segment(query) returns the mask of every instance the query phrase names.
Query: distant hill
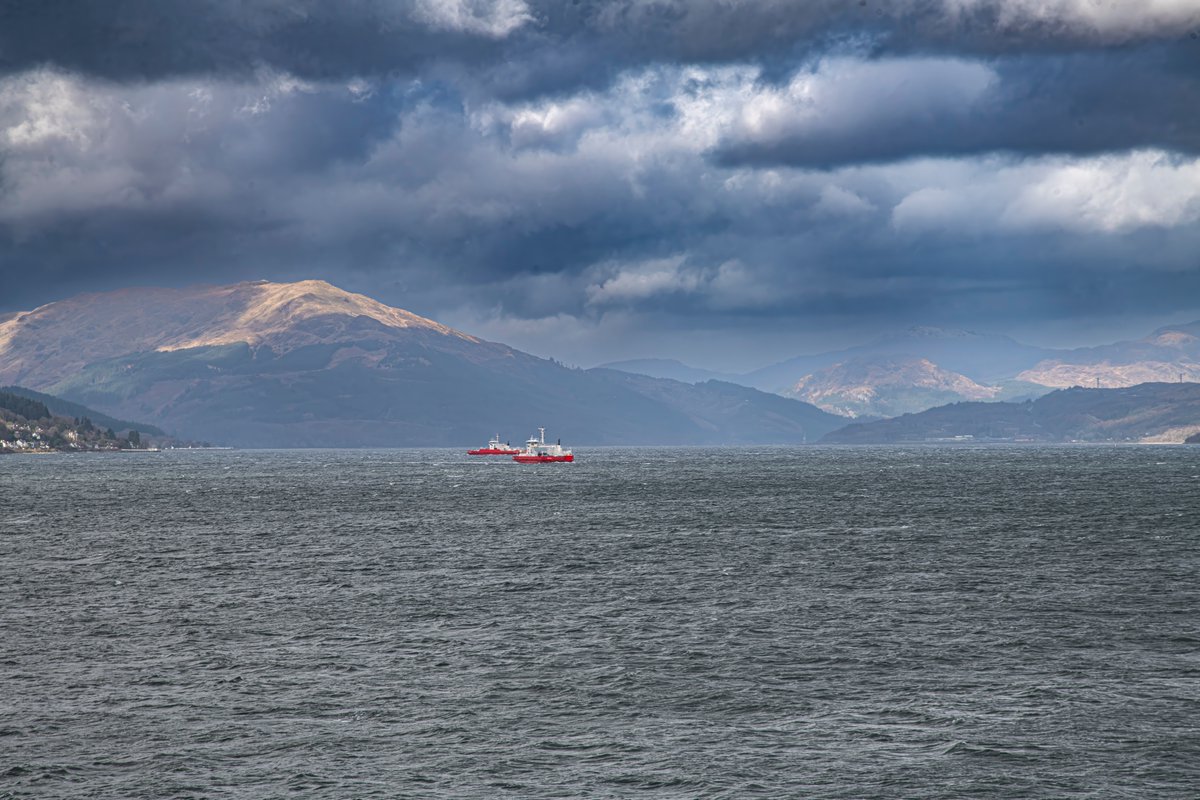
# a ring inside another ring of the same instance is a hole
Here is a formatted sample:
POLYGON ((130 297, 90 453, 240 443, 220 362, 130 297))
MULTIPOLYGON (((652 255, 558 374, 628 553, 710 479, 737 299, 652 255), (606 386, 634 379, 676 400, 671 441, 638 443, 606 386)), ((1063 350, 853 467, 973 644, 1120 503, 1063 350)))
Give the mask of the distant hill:
POLYGON ((1025 403, 997 402, 962 402, 876 422, 849 425, 822 438, 824 443, 863 444, 940 441, 957 439, 1058 442, 1073 441, 1098 442, 1180 442, 1200 430, 1200 383, 1148 383, 1120 389, 1063 389, 1025 403))
POLYGON ((165 432, 156 426, 143 423, 121 420, 74 402, 19 386, 2 386, 0 391, 27 398, 43 403, 51 413, 58 416, 74 418, 88 418, 98 426, 112 429, 118 432, 133 430, 157 436, 166 436, 165 432))
POLYGON ((1022 344, 1006 336, 928 327, 913 327, 899 333, 882 337, 866 344, 842 350, 797 357, 748 373, 741 381, 767 391, 786 392, 807 376, 834 365, 866 360, 896 359, 896 364, 914 360, 926 360, 940 369, 960 374, 982 385, 991 385, 1013 376, 1060 351, 1022 344))
POLYGON ((597 369, 590 372, 664 404, 683 414, 703 429, 714 432, 724 431, 720 438, 725 444, 750 444, 772 442, 811 442, 844 424, 843 418, 823 411, 812 405, 727 382, 712 380, 695 384, 597 369))
POLYGON ((285 284, 258 282, 222 287, 132 290, 83 296, 19 314, 0 324, 0 381, 18 382, 122 418, 146 419, 178 436, 246 446, 457 446, 482 443, 495 431, 518 440, 540 426, 571 444, 662 444, 785 443, 812 440, 837 427, 838 420, 804 403, 730 385, 699 386, 605 370, 577 370, 484 340, 318 281, 285 284))
POLYGON ((608 369, 660 378, 664 378, 689 383, 697 383, 710 380, 715 380, 744 385, 742 376, 728 373, 722 373, 690 366, 674 359, 637 359, 602 364, 596 369, 608 369))

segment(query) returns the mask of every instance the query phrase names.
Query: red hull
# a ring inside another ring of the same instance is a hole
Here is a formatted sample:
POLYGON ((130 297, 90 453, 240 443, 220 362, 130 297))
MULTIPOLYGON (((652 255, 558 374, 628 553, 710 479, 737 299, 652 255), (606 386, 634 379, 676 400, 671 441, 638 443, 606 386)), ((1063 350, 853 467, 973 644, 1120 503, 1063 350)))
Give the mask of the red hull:
POLYGON ((517 455, 513 456, 513 460, 520 463, 566 462, 573 462, 573 454, 560 456, 538 455, 517 455))
POLYGON ((512 455, 521 452, 519 449, 504 449, 482 448, 482 449, 467 450, 467 455, 512 455))

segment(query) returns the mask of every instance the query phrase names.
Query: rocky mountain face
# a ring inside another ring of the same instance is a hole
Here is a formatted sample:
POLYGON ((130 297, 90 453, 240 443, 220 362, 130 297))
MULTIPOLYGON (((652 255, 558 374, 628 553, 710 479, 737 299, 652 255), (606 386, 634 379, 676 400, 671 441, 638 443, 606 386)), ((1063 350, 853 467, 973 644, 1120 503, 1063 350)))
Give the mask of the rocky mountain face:
POLYGON ((928 359, 898 356, 862 357, 839 363, 804 376, 785 394, 815 405, 823 410, 849 417, 870 416, 891 417, 961 400, 993 400, 1002 392, 1000 387, 982 385, 961 374, 942 369, 928 359))
POLYGON ((1178 443, 1200 431, 1200 383, 1146 383, 1131 387, 1115 389, 1074 388, 1055 391, 1035 400, 1020 403, 1002 402, 960 402, 896 418, 849 425, 824 437, 823 443, 874 444, 944 441, 1135 442, 1178 443))
POLYGON ((1060 388, 1075 386, 1123 387, 1148 382, 1200 382, 1200 321, 1190 324, 1163 328, 1140 340, 1068 351, 1056 357, 1042 360, 1017 375, 1019 380, 1060 388))
POLYGON ((716 382, 703 388, 668 380, 628 381, 622 372, 574 370, 461 332, 316 280, 285 284, 260 282, 192 289, 137 289, 81 296, 10 317, 0 324, 0 383, 18 384, 94 407, 115 416, 147 420, 179 436, 249 446, 429 446, 478 444, 498 430, 519 440, 541 424, 573 444, 719 444, 735 442, 789 442, 813 440, 841 424, 840 419, 793 399, 780 409, 778 397, 716 382))
POLYGON ((1012 377, 1040 360, 1054 355, 1057 351, 1026 345, 1004 336, 929 327, 913 327, 897 334, 881 337, 869 343, 848 349, 794 358, 747 374, 744 378, 748 384, 767 391, 788 392, 807 376, 840 364, 864 361, 879 361, 891 358, 905 370, 912 359, 923 359, 946 371, 960 374, 981 385, 991 385, 1012 377))

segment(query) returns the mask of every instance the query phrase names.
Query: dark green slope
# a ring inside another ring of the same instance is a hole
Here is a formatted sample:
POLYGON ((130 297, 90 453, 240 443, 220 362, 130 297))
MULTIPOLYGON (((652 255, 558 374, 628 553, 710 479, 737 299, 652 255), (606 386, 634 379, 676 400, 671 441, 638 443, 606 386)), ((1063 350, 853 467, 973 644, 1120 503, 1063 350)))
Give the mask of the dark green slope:
POLYGON ((112 417, 88 407, 59 397, 18 386, 0 386, 0 391, 32 400, 44 404, 51 414, 62 417, 81 419, 85 417, 101 428, 111 428, 116 431, 136 430, 140 432, 158 436, 166 435, 161 429, 155 426, 139 422, 132 422, 112 417))
POLYGON ((825 412, 810 404, 723 381, 711 380, 694 384, 613 370, 596 368, 590 371, 613 383, 623 386, 681 412, 703 430, 721 431, 721 444, 745 444, 813 441, 845 424, 845 418, 825 412))

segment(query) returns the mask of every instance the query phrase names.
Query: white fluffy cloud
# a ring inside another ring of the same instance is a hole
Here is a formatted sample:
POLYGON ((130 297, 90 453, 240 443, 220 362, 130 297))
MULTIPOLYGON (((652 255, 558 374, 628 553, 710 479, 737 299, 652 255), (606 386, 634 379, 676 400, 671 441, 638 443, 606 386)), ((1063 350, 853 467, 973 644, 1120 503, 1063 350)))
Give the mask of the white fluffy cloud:
POLYGON ((1143 151, 1119 156, 1107 156, 1052 165, 1039 179, 1025 186, 1006 208, 1003 220, 1013 225, 1052 226, 1071 229, 1118 233, 1144 227, 1169 228, 1200 221, 1200 159, 1178 159, 1161 152, 1143 151))
POLYGON ((524 0, 417 0, 417 16, 434 28, 498 38, 504 37, 533 20, 531 12, 524 0))
POLYGON ((1019 162, 1003 162, 992 159, 971 163, 944 166, 940 176, 902 169, 892 170, 897 187, 923 180, 927 183, 913 187, 892 209, 892 222, 898 229, 912 231, 944 231, 975 235, 983 231, 1056 230, 1116 235, 1142 228, 1171 228, 1200 222, 1200 159, 1177 158, 1159 151, 1137 151, 1132 153, 1084 158, 1050 157, 1019 162))
POLYGON ((984 64, 954 59, 916 59, 865 61, 842 58, 823 61, 813 69, 799 72, 782 88, 758 87, 733 99, 726 108, 732 117, 723 135, 738 140, 775 140, 791 137, 823 136, 862 129, 889 129, 904 126, 936 124, 946 118, 961 118, 972 114, 974 105, 996 81, 996 74, 984 64))
POLYGON ((611 275, 600 282, 587 286, 588 304, 597 306, 641 301, 657 295, 694 292, 702 286, 703 278, 697 271, 685 267, 683 256, 675 256, 670 258, 650 260, 633 264, 602 267, 604 271, 611 271, 611 275))
POLYGON ((718 310, 739 310, 760 308, 772 305, 780 300, 769 278, 736 258, 713 266, 699 266, 688 263, 686 254, 677 254, 667 258, 655 259, 629 264, 603 264, 593 267, 591 271, 606 276, 586 286, 587 304, 593 308, 634 307, 646 301, 674 297, 691 296, 696 305, 718 310))

